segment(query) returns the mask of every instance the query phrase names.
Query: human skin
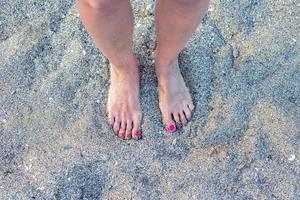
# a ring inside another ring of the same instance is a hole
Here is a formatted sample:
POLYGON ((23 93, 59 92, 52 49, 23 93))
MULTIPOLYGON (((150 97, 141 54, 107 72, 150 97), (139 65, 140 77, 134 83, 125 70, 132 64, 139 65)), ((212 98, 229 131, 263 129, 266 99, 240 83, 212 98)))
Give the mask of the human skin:
MULTIPOLYGON (((124 139, 141 139, 141 130, 140 128, 142 115, 139 98, 139 88, 140 86, 138 64, 132 47, 133 19, 131 7, 129 0, 76 0, 81 19, 86 29, 89 33, 97 47, 108 59, 110 63, 111 84, 109 90, 107 108, 109 121, 112 126, 115 133, 120 137, 124 139)), ((163 123, 169 132, 174 132, 177 126, 186 126, 191 117, 194 107, 191 96, 188 89, 185 84, 178 65, 178 55, 185 45, 199 24, 202 17, 205 13, 209 4, 209 0, 157 0, 155 15, 155 19, 157 39, 157 47, 154 53, 156 74, 158 78, 159 96, 159 106, 161 111, 163 123)))
POLYGON ((158 78, 159 92, 159 105, 162 115, 163 122, 166 126, 168 131, 171 132, 175 131, 174 119, 177 125, 181 124, 186 126, 191 117, 194 107, 191 96, 187 87, 186 86, 180 71, 178 63, 178 55, 188 41, 199 24, 202 16, 205 14, 209 4, 209 0, 157 0, 157 3, 155 13, 155 19, 157 39, 157 47, 155 51, 155 57, 156 73, 158 78))

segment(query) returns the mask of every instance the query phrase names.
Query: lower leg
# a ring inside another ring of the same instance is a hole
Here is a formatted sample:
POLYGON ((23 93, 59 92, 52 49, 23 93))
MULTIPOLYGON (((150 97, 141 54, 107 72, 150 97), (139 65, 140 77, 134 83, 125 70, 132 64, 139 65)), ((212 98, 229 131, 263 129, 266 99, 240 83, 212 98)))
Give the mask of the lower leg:
POLYGON ((141 136, 139 131, 141 118, 141 112, 139 100, 139 78, 137 62, 133 51, 132 44, 133 18, 130 3, 128 0, 77 0, 77 5, 81 19, 85 27, 91 36, 98 49, 108 58, 111 68, 111 83, 109 91, 107 108, 110 122, 116 134, 123 138, 130 139, 132 136, 138 138, 141 136))
POLYGON ((179 53, 184 47, 201 21, 201 17, 204 15, 207 10, 209 4, 209 0, 158 0, 156 9, 155 14, 156 22, 157 42, 158 40, 156 52, 158 61, 170 62, 176 58, 179 53))
POLYGON ((157 47, 155 52, 156 70, 158 79, 160 95, 160 107, 162 114, 164 124, 167 125, 170 132, 174 131, 174 121, 178 124, 186 125, 191 116, 191 113, 194 107, 192 101, 192 99, 181 75, 178 63, 178 55, 188 41, 199 24, 202 16, 205 14, 209 4, 209 0, 158 0, 155 13, 157 42, 157 47))
POLYGON ((134 56, 132 48, 133 19, 130 4, 128 0, 77 0, 77 5, 80 15, 82 22, 92 38, 98 49, 108 58, 111 63, 120 68, 124 68, 123 64, 134 63, 134 56))

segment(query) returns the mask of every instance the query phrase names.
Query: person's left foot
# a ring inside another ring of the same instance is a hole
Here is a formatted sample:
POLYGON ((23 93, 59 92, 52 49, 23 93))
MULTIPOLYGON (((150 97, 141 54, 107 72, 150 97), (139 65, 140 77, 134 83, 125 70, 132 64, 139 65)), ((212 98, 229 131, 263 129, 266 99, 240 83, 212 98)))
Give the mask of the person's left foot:
POLYGON ((163 124, 166 126, 167 131, 171 133, 176 130, 176 126, 182 126, 180 125, 186 126, 191 117, 194 107, 190 93, 185 83, 181 74, 178 62, 178 57, 168 64, 163 64, 156 60, 156 71, 158 79, 159 93, 159 105, 162 115, 163 124))

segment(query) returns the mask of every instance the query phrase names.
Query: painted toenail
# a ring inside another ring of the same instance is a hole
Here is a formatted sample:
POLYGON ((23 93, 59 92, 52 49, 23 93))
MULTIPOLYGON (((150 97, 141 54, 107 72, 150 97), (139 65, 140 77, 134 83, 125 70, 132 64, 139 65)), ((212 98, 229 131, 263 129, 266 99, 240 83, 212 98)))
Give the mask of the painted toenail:
POLYGON ((134 137, 135 135, 139 140, 141 137, 141 132, 139 131, 135 131, 134 133, 134 137))
POLYGON ((176 126, 173 124, 169 124, 167 128, 167 130, 169 133, 173 133, 176 129, 176 126))

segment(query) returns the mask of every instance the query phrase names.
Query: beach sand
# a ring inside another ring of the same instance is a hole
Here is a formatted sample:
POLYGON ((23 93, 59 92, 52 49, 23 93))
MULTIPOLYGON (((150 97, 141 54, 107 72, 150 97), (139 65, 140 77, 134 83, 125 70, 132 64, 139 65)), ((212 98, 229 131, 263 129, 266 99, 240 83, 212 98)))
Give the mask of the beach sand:
POLYGON ((180 56, 180 66, 184 77, 192 93, 196 109, 189 126, 172 134, 167 133, 162 125, 158 104, 157 82, 151 53, 155 45, 153 1, 132 1, 135 19, 134 46, 140 63, 141 79, 141 99, 143 114, 142 132, 144 139, 126 141, 116 137, 107 123, 106 105, 109 82, 109 70, 107 61, 97 50, 81 23, 78 12, 73 1, 1 0, 0 5, 0 199, 114 199, 181 199, 244 199, 300 199, 300 18, 300 1, 243 0, 239 1, 223 0, 213 1, 206 16, 180 56))

